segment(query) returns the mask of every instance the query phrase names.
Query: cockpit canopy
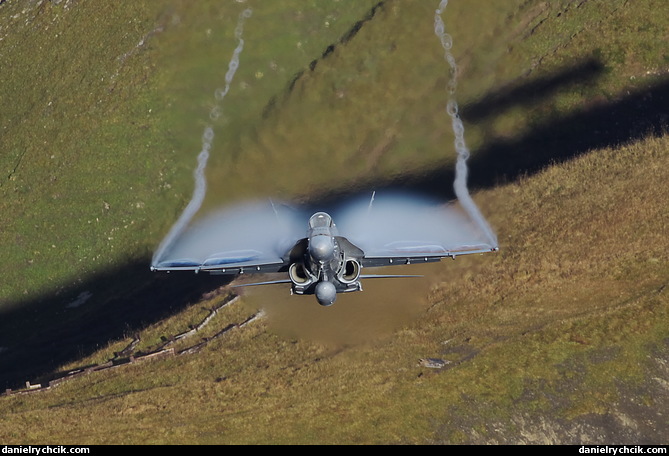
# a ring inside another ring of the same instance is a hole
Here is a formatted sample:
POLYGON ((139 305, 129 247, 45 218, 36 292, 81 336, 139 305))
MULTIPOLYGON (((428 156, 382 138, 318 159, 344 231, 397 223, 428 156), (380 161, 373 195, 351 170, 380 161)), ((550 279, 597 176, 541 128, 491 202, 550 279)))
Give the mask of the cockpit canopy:
POLYGON ((316 212, 309 220, 309 228, 313 229, 317 228, 330 227, 334 226, 330 215, 324 212, 316 212))

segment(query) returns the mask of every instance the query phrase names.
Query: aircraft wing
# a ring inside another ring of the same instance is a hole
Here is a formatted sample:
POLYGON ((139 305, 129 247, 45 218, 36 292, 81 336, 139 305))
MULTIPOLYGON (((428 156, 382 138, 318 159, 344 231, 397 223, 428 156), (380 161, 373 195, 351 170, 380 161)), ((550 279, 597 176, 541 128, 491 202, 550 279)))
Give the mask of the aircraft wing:
POLYGON ((457 204, 438 205, 431 202, 407 197, 391 196, 375 201, 373 205, 364 202, 350 207, 338 216, 338 226, 341 234, 363 251, 362 266, 370 267, 438 261, 443 258, 469 254, 483 253, 497 250, 496 240, 488 239, 485 235, 457 204))
POLYGON ((297 242, 305 236, 304 216, 284 206, 278 206, 268 203, 251 203, 225 209, 203 218, 190 226, 159 253, 152 263, 152 269, 156 271, 203 271, 215 274, 237 274, 241 272, 278 272, 289 265, 288 255, 297 242))
POLYGON ((380 248, 366 250, 361 264, 366 267, 376 267, 393 265, 412 264, 437 261, 447 257, 454 258, 460 255, 481 253, 485 253, 497 250, 498 249, 487 244, 467 245, 462 245, 452 248, 448 248, 440 244, 410 243, 403 242, 401 243, 392 243, 380 248))
POLYGON ((236 274, 241 272, 245 269, 252 270, 258 272, 279 272, 281 268, 285 265, 281 257, 255 250, 248 250, 244 251, 236 251, 218 252, 203 260, 199 260, 194 258, 182 258, 163 260, 152 266, 152 270, 157 271, 205 271, 214 274, 236 274))

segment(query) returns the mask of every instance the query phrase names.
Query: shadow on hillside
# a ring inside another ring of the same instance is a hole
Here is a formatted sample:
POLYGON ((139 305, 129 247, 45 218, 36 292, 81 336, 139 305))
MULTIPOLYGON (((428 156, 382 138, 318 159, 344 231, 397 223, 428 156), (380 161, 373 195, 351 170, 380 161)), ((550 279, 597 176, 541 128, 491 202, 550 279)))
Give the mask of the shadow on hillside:
MULTIPOLYGON (((190 273, 165 275, 149 272, 149 259, 130 263, 84 279, 78 288, 61 295, 48 294, 32 301, 20 303, 13 309, 0 314, 0 388, 11 388, 46 377, 61 365, 75 361, 116 340, 120 339, 176 313, 199 300, 203 294, 227 283, 224 277, 190 273), (67 304, 86 293, 91 293, 90 300, 77 308, 68 308, 67 304)), ((536 172, 549 165, 581 155, 592 149, 613 146, 664 132, 668 121, 666 106, 669 106, 669 80, 656 85, 540 125, 524 136, 491 142, 474 152, 470 164, 470 188, 487 188, 536 172)), ((602 68, 597 62, 589 61, 544 80, 509 89, 499 94, 491 94, 462 112, 466 120, 469 114, 478 119, 492 115, 517 103, 540 103, 557 90, 588 83, 600 74, 602 68)), ((441 199, 453 199, 452 188, 443 182, 453 182, 453 171, 450 167, 392 180, 364 183, 354 191, 396 189, 425 193, 441 199)), ((351 196, 351 190, 339 190, 319 199, 324 207, 340 198, 351 196)))
MULTIPOLYGON (((669 129, 669 78, 650 87, 629 92, 623 96, 557 117, 538 125, 526 134, 515 137, 489 139, 479 150, 472 150, 472 155, 468 162, 469 167, 468 186, 471 191, 493 187, 508 182, 512 182, 524 175, 532 175, 549 165, 566 161, 596 149, 616 146, 636 141, 644 137, 661 135, 669 129)), ((501 114, 504 110, 521 105, 540 105, 560 90, 576 90, 580 87, 591 84, 602 74, 603 66, 596 60, 589 59, 548 77, 485 95, 481 100, 460 109, 463 120, 477 122, 501 114)), ((449 166, 398 176, 385 180, 361 182, 354 189, 342 189, 329 192, 327 196, 316 200, 330 203, 363 192, 397 190, 426 194, 441 200, 450 200, 456 198, 451 184, 455 176, 453 167, 449 166)))
MULTIPOLYGON (((651 87, 631 92, 617 99, 559 117, 536 127, 527 134, 520 137, 494 141, 476 152, 470 163, 470 183, 472 188, 483 188, 515 180, 525 174, 530 175, 553 163, 563 162, 596 149, 619 146, 637 141, 645 137, 663 135, 669 125, 669 79, 651 87)), ((462 116, 467 116, 466 110, 462 116)), ((448 171, 442 170, 442 174, 448 171)))
POLYGON ((12 310, 0 312, 0 347, 4 347, 0 354, 0 391, 21 386, 27 381, 38 384, 64 364, 78 360, 115 341, 133 335, 147 326, 162 320, 201 300, 202 295, 228 283, 230 279, 223 276, 187 273, 156 274, 149 270, 150 259, 135 262, 86 278, 79 287, 64 292, 47 295, 33 301, 20 303, 12 310), (78 306, 72 307, 81 296, 90 298, 78 306))

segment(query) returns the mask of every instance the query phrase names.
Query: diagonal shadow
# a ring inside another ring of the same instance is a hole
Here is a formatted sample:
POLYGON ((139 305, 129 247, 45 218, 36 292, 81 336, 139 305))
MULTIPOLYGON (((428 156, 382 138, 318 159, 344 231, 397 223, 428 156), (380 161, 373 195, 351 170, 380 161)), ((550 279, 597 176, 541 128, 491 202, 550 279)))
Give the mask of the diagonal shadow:
POLYGON ((649 136, 659 136, 666 133, 669 122, 669 78, 650 87, 638 89, 610 102, 589 107, 546 122, 536 127, 521 137, 495 141, 475 152, 470 164, 470 188, 484 188, 515 180, 524 175, 531 175, 552 164, 566 161, 596 149, 614 147, 634 142, 649 136))
MULTIPOLYGON (((595 149, 613 147, 633 142, 648 136, 659 136, 669 131, 669 78, 648 87, 638 89, 609 102, 586 107, 563 116, 547 120, 523 135, 510 138, 498 138, 473 151, 468 163, 468 186, 471 191, 488 188, 514 181, 522 176, 535 174, 549 165, 570 160, 595 149)), ((407 191, 431 196, 440 200, 451 200, 456 197, 451 184, 455 176, 453 165, 444 166, 385 179, 379 179, 359 182, 354 188, 337 189, 318 196, 313 199, 326 206, 359 194, 374 191, 407 191)), ((514 88, 512 92, 517 96, 520 104, 545 102, 550 95, 561 89, 560 82, 570 86, 588 84, 601 73, 601 65, 589 60, 541 81, 514 88)), ((473 117, 478 119, 491 116, 513 106, 505 93, 487 95, 477 102, 462 110, 462 118, 468 121, 470 110, 474 112, 473 117)))
POLYGON ((150 272, 148 258, 144 261, 135 261, 87 278, 80 286, 65 293, 49 293, 30 301, 18 303, 9 310, 0 311, 0 347, 4 347, 0 354, 0 392, 22 386, 27 381, 38 384, 65 364, 78 360, 115 341, 134 334, 147 326, 162 320, 201 300, 203 294, 228 283, 230 278, 205 274, 178 274, 161 275, 150 272), (78 307, 70 307, 81 296, 92 296, 78 307))
MULTIPOLYGON (((200 300, 202 294, 227 283, 226 277, 189 273, 163 275, 149 272, 149 258, 144 261, 138 260, 83 279, 82 284, 65 295, 51 293, 20 303, 0 315, 0 391, 47 377, 61 366, 91 354, 100 348, 164 319, 200 300), (91 299, 80 307, 68 308, 67 304, 83 293, 92 293, 91 299)), ((601 105, 593 106, 547 122, 519 137, 495 141, 474 152, 470 162, 470 188, 487 188, 537 172, 549 165, 579 156, 593 149, 612 146, 637 140, 649 135, 660 135, 666 131, 668 120, 669 84, 667 80, 601 105)), ((397 178, 364 182, 354 189, 339 189, 311 200, 326 206, 363 191, 390 189, 424 193, 440 199, 453 199, 451 185, 443 185, 453 181, 453 171, 449 166, 397 178)), ((564 84, 573 85, 579 83, 573 71, 568 79, 555 74, 550 84, 520 86, 516 88, 517 99, 540 102, 564 84)), ((513 99, 492 95, 475 103, 474 116, 488 115, 512 104, 513 99)), ((581 73, 581 82, 589 81, 600 72, 588 70, 581 73)))
POLYGON ((521 105, 532 105, 559 91, 564 91, 574 87, 588 84, 601 76, 606 67, 596 58, 590 57, 553 73, 522 84, 509 84, 483 96, 479 100, 467 105, 461 110, 464 117, 471 123, 478 123, 489 117, 497 115, 507 109, 521 105))

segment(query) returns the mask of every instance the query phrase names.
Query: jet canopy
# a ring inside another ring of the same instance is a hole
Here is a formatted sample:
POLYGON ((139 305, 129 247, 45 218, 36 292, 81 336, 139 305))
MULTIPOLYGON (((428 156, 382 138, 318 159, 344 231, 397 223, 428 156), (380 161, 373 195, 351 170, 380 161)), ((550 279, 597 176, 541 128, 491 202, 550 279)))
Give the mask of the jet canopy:
POLYGON ((334 226, 332 219, 330 215, 324 212, 316 212, 309 220, 309 228, 313 229, 318 228, 328 228, 334 226))

